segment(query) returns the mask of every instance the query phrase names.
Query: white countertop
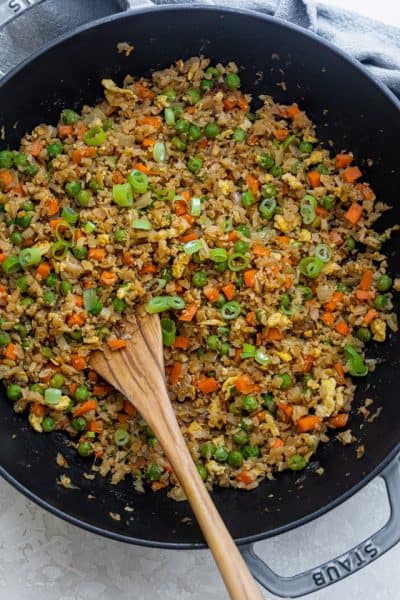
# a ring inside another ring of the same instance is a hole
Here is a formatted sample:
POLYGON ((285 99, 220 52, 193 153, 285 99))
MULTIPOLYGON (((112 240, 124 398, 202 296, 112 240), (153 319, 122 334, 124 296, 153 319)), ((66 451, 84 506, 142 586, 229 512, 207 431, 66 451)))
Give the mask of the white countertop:
MULTIPOLYGON (((164 600, 224 600, 226 596, 222 583, 208 551, 172 551, 135 547, 104 539, 69 525, 38 507, 18 493, 6 481, 0 480, 0 598, 10 600, 164 600)), ((297 530, 268 541, 257 543, 257 552, 282 575, 291 575, 303 569, 312 567, 345 551, 378 529, 387 519, 389 512, 387 499, 382 481, 378 478, 351 499, 325 516, 297 530)), ((393 600, 399 596, 400 580, 400 544, 385 555, 367 567, 335 585, 308 596, 309 600, 393 600)), ((356 10, 365 14, 400 26, 400 12, 398 0, 324 0, 324 2, 356 10)), ((277 598, 265 592, 265 598, 277 598)))

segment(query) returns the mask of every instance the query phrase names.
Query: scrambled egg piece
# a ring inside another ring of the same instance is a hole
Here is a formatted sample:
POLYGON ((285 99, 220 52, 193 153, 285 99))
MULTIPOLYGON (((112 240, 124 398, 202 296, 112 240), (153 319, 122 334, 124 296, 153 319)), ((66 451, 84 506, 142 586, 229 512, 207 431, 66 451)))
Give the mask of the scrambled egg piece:
POLYGON ((220 429, 223 425, 224 421, 221 409, 219 398, 213 398, 210 403, 209 408, 209 416, 208 423, 211 428, 216 428, 220 429))
POLYGON ((195 435, 195 434, 203 430, 201 424, 196 421, 194 421, 188 426, 187 431, 190 435, 196 436, 195 435))
POLYGON ((226 401, 230 396, 230 388, 235 386, 234 385, 236 381, 237 377, 238 376, 231 376, 233 377, 228 377, 223 384, 221 389, 224 393, 226 401))
POLYGON ((321 381, 320 388, 320 395, 322 402, 322 406, 321 404, 316 407, 316 415, 320 417, 327 417, 331 416, 335 409, 336 403, 335 404, 336 388, 337 383, 334 378, 330 377, 321 381))
POLYGON ((331 274, 341 269, 341 268, 337 263, 333 262, 330 262, 326 264, 323 269, 323 273, 327 275, 331 274))
POLYGON ((293 359, 292 355, 288 352, 282 351, 275 351, 274 354, 279 357, 282 361, 287 362, 289 362, 293 360, 293 359))
POLYGON ((208 472, 208 473, 217 475, 218 476, 223 474, 226 468, 224 465, 220 464, 213 460, 208 460, 205 466, 208 472))
POLYGON ((386 322, 381 319, 377 318, 373 320, 370 327, 373 334, 373 339, 376 341, 380 342, 384 342, 386 338, 386 322))
POLYGON ((69 397, 65 395, 62 395, 58 403, 56 405, 52 405, 51 409, 58 411, 62 411, 66 410, 69 406, 71 401, 69 397))
POLYGON ((106 234, 100 234, 99 236, 98 234, 96 241, 97 245, 102 246, 106 246, 109 242, 109 236, 106 234))
POLYGON ((289 173, 286 173, 282 175, 282 180, 286 182, 289 185, 290 189, 295 190, 302 189, 303 185, 293 174, 289 173))
POLYGON ((268 413, 267 414, 265 420, 260 426, 259 428, 261 431, 265 431, 270 433, 271 435, 275 437, 279 437, 280 434, 279 429, 273 417, 273 416, 268 413))
POLYGON ((35 415, 32 413, 30 413, 28 419, 29 422, 33 429, 37 432, 41 433, 43 430, 41 425, 43 418, 35 415))
POLYGON ((298 240, 301 242, 309 242, 311 239, 311 232, 305 229, 301 229, 298 235, 298 240))
POLYGON ((321 354, 321 349, 318 347, 314 347, 310 349, 309 354, 315 358, 318 358, 321 354))
POLYGON ((273 313, 268 317, 267 324, 268 327, 276 327, 280 329, 286 329, 290 327, 291 327, 292 323, 289 317, 278 311, 278 312, 273 313))
POLYGON ((179 279, 183 274, 188 263, 190 262, 191 256, 183 253, 180 253, 175 259, 172 268, 172 274, 174 278, 179 279))
POLYGON ((310 155, 304 162, 307 165, 311 165, 321 163, 323 160, 323 152, 320 150, 314 150, 310 155))
POLYGON ((234 192, 234 186, 233 182, 227 179, 223 179, 218 181, 218 186, 219 192, 223 195, 228 195, 234 192))
POLYGON ((291 231, 293 227, 286 221, 282 215, 275 215, 274 220, 274 225, 276 229, 278 229, 284 233, 287 233, 291 231))

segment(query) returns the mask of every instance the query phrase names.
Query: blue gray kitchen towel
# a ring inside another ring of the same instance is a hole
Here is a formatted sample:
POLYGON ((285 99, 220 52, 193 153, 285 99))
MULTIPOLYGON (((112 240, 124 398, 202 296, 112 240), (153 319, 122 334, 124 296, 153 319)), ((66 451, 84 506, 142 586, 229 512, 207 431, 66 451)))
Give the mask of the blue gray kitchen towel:
MULTIPOLYGON (((379 78, 400 97, 400 29, 359 15, 349 11, 319 3, 314 0, 231 0, 225 4, 230 7, 248 8, 284 19, 308 29, 335 44, 365 65, 375 76, 379 78)), ((46 42, 84 23, 121 9, 128 4, 132 7, 141 6, 151 0, 45 0, 8 23, 0 31, 0 77, 46 42)), ((155 0, 155 4, 183 4, 192 0, 155 0)), ((216 4, 223 5, 225 1, 203 0, 202 4, 216 4)))

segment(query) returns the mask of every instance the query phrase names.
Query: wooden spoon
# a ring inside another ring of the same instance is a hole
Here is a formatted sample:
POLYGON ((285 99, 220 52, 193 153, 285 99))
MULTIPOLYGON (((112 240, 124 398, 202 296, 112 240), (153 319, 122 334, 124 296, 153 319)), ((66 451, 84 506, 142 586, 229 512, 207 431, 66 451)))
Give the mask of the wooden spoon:
POLYGON ((137 408, 156 436, 171 464, 183 488, 223 578, 232 600, 263 600, 263 596, 236 546, 203 483, 186 445, 175 416, 165 385, 161 326, 158 315, 148 315, 144 317, 136 317, 137 327, 125 326, 131 335, 124 349, 113 353, 94 352, 90 358, 91 367, 121 393, 137 408))

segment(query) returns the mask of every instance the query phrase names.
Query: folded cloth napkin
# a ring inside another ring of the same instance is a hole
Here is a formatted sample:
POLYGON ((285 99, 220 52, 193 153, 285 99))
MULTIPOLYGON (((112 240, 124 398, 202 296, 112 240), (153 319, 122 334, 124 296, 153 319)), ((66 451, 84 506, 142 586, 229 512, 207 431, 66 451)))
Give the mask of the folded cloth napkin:
MULTIPOLYGON (((338 46, 365 65, 375 76, 379 78, 400 97, 400 29, 359 15, 349 11, 318 3, 314 0, 231 0, 225 3, 230 7, 248 8, 284 19, 314 32, 338 46)), ((46 1, 33 7, 0 29, 0 77, 43 44, 81 24, 100 17, 122 8, 125 4, 143 6, 144 0, 51 0, 46 1)), ((153 0, 157 4, 181 4, 190 3, 194 0, 153 0)), ((202 4, 224 4, 224 0, 202 0, 202 4)))

